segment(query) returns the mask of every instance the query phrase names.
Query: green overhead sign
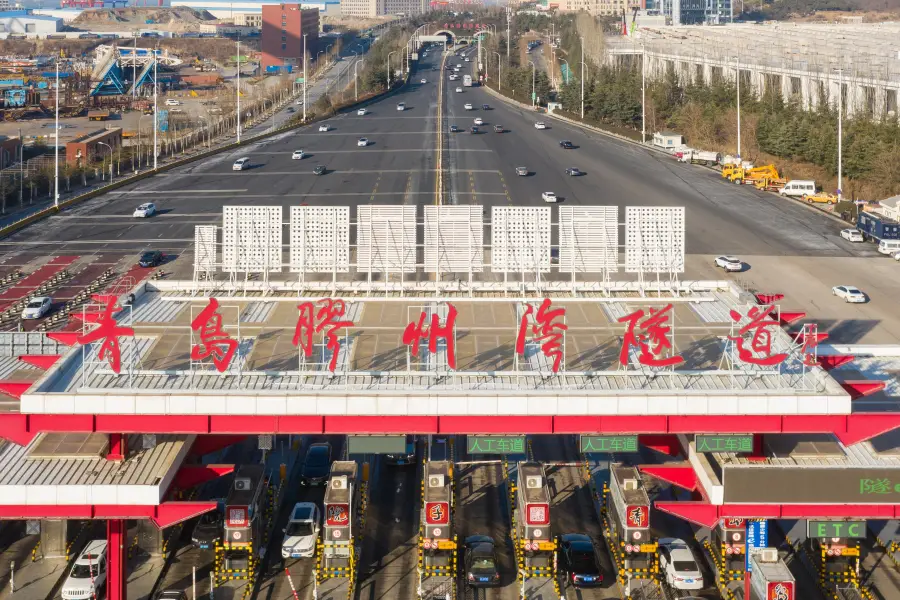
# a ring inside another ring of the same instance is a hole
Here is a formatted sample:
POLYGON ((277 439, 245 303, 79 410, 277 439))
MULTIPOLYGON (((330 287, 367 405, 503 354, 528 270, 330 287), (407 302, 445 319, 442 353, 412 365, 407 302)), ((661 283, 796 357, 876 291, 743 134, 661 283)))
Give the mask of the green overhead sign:
POLYGON ((699 434, 695 436, 695 448, 698 453, 724 452, 745 453, 751 453, 753 450, 753 435, 719 435, 699 434))
POLYGON ((808 528, 808 537, 821 539, 838 538, 863 539, 867 537, 866 521, 815 521, 811 520, 807 522, 808 528))
POLYGON ((638 435, 580 435, 580 451, 583 453, 625 453, 638 452, 638 435))
POLYGON ((480 454, 525 454, 525 435, 515 436, 485 435, 484 436, 474 435, 468 435, 466 439, 467 443, 467 453, 471 455, 480 454))

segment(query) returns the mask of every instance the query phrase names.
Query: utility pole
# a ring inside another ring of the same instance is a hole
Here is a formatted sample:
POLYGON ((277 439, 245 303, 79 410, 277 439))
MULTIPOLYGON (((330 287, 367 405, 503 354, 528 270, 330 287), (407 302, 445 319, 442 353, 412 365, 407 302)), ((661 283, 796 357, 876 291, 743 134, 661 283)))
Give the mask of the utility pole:
POLYGON ((837 175, 837 194, 839 202, 842 198, 842 125, 843 103, 843 67, 837 70, 839 74, 838 99, 838 129, 837 134, 838 152, 837 175))
POLYGON ((159 119, 158 118, 158 73, 157 66, 158 60, 157 51, 153 50, 154 80, 154 124, 153 129, 154 133, 153 160, 153 167, 155 171, 157 168, 158 142, 159 119))
POLYGON ((511 8, 507 5, 507 59, 509 65, 510 55, 510 49, 511 39, 510 35, 511 25, 511 8))
POLYGON ((236 57, 237 61, 236 107, 236 135, 237 143, 240 143, 241 133, 241 117, 240 98, 241 94, 240 89, 240 42, 238 39, 237 44, 237 55, 236 57))
POLYGON ((59 200, 59 112, 59 61, 57 57, 56 66, 56 71, 55 84, 56 88, 55 99, 55 139, 54 146, 55 150, 54 169, 54 206, 58 208, 59 200))
POLYGON ((646 113, 645 109, 646 105, 645 97, 646 79, 646 49, 644 44, 642 44, 642 144, 646 144, 646 113))
POLYGON ((584 40, 582 36, 581 41, 581 119, 584 120, 584 86, 585 79, 584 46, 584 40))
POLYGON ((740 106, 740 68, 739 57, 736 57, 736 89, 737 95, 736 102, 737 124, 737 157, 740 162, 741 156, 741 129, 740 106))
POLYGON ((307 34, 303 34, 303 58, 304 62, 303 67, 303 121, 305 122, 307 118, 307 67, 308 59, 307 34))

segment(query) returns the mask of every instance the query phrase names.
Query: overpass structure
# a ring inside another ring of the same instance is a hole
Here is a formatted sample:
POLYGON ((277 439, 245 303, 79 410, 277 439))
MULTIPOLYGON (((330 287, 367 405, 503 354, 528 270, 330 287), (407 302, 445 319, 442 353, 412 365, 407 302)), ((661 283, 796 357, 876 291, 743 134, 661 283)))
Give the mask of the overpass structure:
POLYGON ((180 65, 183 61, 164 50, 121 46, 100 45, 95 50, 94 68, 91 77, 91 96, 105 96, 138 93, 143 86, 153 83, 154 71, 157 64, 172 67, 180 65))
POLYGON ((814 109, 824 103, 836 108, 842 89, 844 111, 849 115, 860 115, 872 118, 897 117, 900 94, 900 61, 895 42, 900 34, 900 26, 895 23, 833 25, 794 23, 771 24, 731 24, 717 27, 685 26, 658 28, 642 28, 632 37, 607 39, 608 60, 614 63, 625 58, 645 55, 648 77, 661 78, 667 73, 676 73, 684 82, 707 83, 720 79, 734 81, 739 69, 742 90, 752 90, 758 96, 773 93, 808 109, 814 109))

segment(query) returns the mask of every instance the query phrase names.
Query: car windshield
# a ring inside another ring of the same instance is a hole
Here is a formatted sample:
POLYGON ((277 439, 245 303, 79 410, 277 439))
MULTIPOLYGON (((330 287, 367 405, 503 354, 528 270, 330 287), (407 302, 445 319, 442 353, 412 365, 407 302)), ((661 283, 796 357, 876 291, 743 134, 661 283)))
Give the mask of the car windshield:
POLYGON ((155 252, 146 252, 142 254, 141 259, 142 260, 152 260, 155 256, 155 252))
POLYGON ((313 534, 313 528, 312 523, 307 521, 301 522, 294 521, 288 524, 286 531, 286 534, 290 536, 308 536, 313 534))
POLYGON ((493 572, 496 570, 494 561, 493 557, 474 557, 472 564, 472 572, 493 572))
POLYGON ((327 451, 323 448, 312 448, 307 456, 306 463, 309 466, 324 466, 327 462, 327 451))
POLYGON ((580 574, 594 574, 599 572, 592 553, 583 551, 573 551, 570 557, 571 566, 571 570, 580 574))
POLYGON ((696 563, 692 561, 679 561, 675 560, 677 561, 673 561, 673 566, 675 571, 680 573, 689 572, 697 572, 698 570, 696 563))
POLYGON ((27 306, 27 308, 39 308, 43 305, 42 301, 31 301, 27 306))
POLYGON ((219 518, 218 514, 215 512, 209 512, 202 515, 199 521, 199 525, 211 525, 218 524, 219 518))
POLYGON ((71 573, 71 577, 75 579, 86 579, 92 577, 97 577, 99 573, 99 566, 96 562, 90 565, 84 564, 75 564, 71 573))

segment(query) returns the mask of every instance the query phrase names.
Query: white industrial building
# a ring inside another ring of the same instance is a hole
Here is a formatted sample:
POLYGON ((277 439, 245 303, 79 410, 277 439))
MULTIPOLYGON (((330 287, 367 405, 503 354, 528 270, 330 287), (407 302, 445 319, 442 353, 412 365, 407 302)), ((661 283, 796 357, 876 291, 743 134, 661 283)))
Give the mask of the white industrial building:
POLYGON ((38 15, 34 14, 29 11, 22 10, 20 11, 10 11, 0 12, 0 34, 39 34, 54 33, 60 31, 64 26, 63 19, 44 15, 38 15))
MULTIPOLYGON (((243 21, 241 25, 249 25, 247 15, 256 14, 261 15, 263 5, 279 5, 283 2, 272 0, 242 1, 210 0, 172 0, 171 7, 181 6, 200 11, 207 11, 216 18, 228 20, 235 23, 239 20, 243 21)), ((340 16, 340 0, 318 0, 313 2, 301 1, 302 8, 317 8, 322 15, 335 16, 340 16)))
POLYGON ((72 23, 84 10, 79 8, 41 8, 32 10, 33 15, 40 15, 53 17, 62 19, 66 24, 72 23))

